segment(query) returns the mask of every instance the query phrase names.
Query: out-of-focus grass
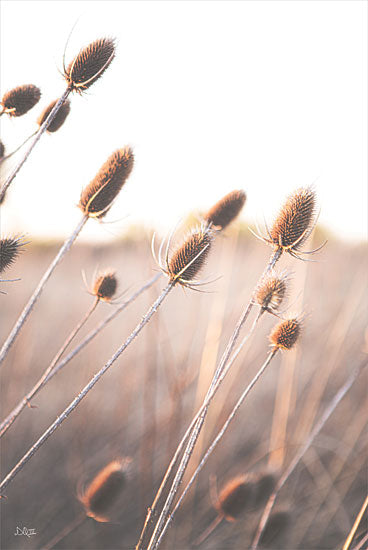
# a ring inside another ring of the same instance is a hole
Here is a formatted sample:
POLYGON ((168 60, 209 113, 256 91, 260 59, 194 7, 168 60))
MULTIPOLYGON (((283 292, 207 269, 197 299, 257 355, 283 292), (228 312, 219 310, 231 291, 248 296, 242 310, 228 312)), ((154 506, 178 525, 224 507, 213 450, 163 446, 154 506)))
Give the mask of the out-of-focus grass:
MULTIPOLYGON (((268 258, 270 250, 235 229, 217 240, 203 277, 222 277, 199 293, 177 287, 150 324, 88 396, 10 485, 2 502, 2 547, 8 549, 40 549, 81 512, 76 491, 109 461, 120 456, 130 456, 129 483, 114 511, 111 523, 97 523, 90 518, 56 546, 61 549, 98 549, 131 548, 137 541, 146 513, 176 446, 205 393, 216 362, 268 258), (37 530, 33 537, 14 536, 17 526, 37 530)), ((186 549, 216 516, 209 495, 209 476, 214 474, 220 487, 233 475, 269 466, 281 472, 297 451, 324 407, 351 372, 365 358, 365 306, 367 302, 365 245, 350 246, 332 241, 318 254, 317 263, 304 263, 283 257, 279 265, 294 272, 290 299, 292 312, 306 311, 304 334, 297 349, 287 356, 280 354, 252 393, 198 480, 165 539, 164 548, 186 549)), ((365 372, 339 406, 282 491, 276 509, 289 510, 291 520, 283 539, 274 542, 271 548, 296 549, 333 549, 341 547, 363 502, 366 491, 367 424, 368 410, 366 399, 367 377, 365 372)), ((148 239, 132 240, 107 246, 76 245, 54 275, 3 366, 1 374, 1 412, 2 419, 41 375, 53 356, 93 300, 84 289, 81 274, 82 269, 90 281, 96 268, 115 267, 122 291, 133 292, 152 276, 154 267, 150 254, 148 239)), ((3 476, 56 417, 129 334, 165 283, 162 278, 104 330, 96 339, 44 388, 2 439, 3 476)), ((268 350, 268 334, 277 319, 266 315, 213 402, 188 475, 225 419, 242 390, 262 363, 268 350)), ((53 246, 29 245, 10 272, 23 280, 7 286, 7 296, 1 296, 0 335, 3 341, 55 251, 53 246)), ((209 549, 248 548, 260 515, 248 514, 234 524, 223 522, 200 547, 209 549)), ((102 304, 83 330, 81 338, 112 310, 113 305, 102 304)))

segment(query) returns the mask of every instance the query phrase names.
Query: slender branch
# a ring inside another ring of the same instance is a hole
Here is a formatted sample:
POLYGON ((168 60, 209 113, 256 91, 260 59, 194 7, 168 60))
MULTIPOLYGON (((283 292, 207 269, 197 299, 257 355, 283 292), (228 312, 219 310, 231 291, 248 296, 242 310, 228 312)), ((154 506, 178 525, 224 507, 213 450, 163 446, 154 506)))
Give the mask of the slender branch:
POLYGON ((296 455, 283 475, 279 480, 265 507, 251 548, 255 550, 258 546, 260 538, 263 532, 275 502, 278 493, 291 475, 302 458, 324 426, 327 421, 345 395, 350 389, 362 371, 368 364, 364 363, 356 369, 337 393, 325 410, 304 444, 296 455))
POLYGON ((0 484, 0 492, 4 490, 32 457, 45 442, 73 411, 103 375, 112 365, 135 338, 149 321, 174 286, 174 283, 170 282, 165 288, 124 343, 115 353, 111 358, 92 378, 73 401, 69 405, 57 418, 41 436, 37 441, 18 462, 0 484))
MULTIPOLYGON (((136 549, 139 550, 142 546, 143 538, 148 528, 149 521, 157 507, 158 501, 170 476, 188 436, 193 428, 193 432, 188 442, 181 462, 173 481, 162 512, 158 521, 159 525, 158 531, 165 520, 163 516, 163 511, 167 515, 176 493, 184 475, 187 465, 199 436, 202 427, 208 410, 208 404, 202 406, 202 412, 197 414, 197 420, 193 421, 182 439, 168 468, 161 484, 159 490, 151 507, 148 511, 144 526, 136 549)), ((254 291, 250 300, 239 320, 229 341, 214 375, 204 401, 206 402, 211 394, 219 379, 223 380, 222 373, 227 363, 238 338, 241 330, 254 304, 253 299, 254 291)), ((271 271, 282 254, 282 249, 277 248, 273 253, 255 288, 266 276, 271 271)), ((155 530, 157 536, 156 528, 157 524, 155 530)))
POLYGON ((28 392, 0 425, 0 437, 2 437, 20 414, 25 407, 29 404, 31 400, 38 392, 57 372, 55 368, 59 360, 69 345, 81 329, 85 324, 96 308, 100 301, 98 297, 97 297, 83 318, 77 325, 69 335, 55 356, 38 381, 29 392, 28 392))
POLYGON ((80 526, 88 517, 83 513, 75 518, 72 522, 65 527, 55 536, 44 546, 43 546, 42 550, 51 550, 60 542, 67 536, 80 526))
POLYGON ((343 549, 344 550, 349 550, 349 548, 357 530, 364 514, 368 507, 368 496, 367 496, 364 501, 362 506, 358 514, 351 530, 344 544, 343 549))
MULTIPOLYGON (((185 488, 182 494, 158 536, 153 535, 147 550, 157 549, 163 537, 177 510, 180 506, 190 488, 214 450, 226 431, 246 397, 264 372, 276 354, 279 349, 275 348, 269 354, 266 360, 250 383, 244 391, 237 402, 220 431, 206 452, 185 488)), ((164 513, 160 514, 164 517, 164 513)))
POLYGON ((5 358, 9 350, 33 308, 52 273, 61 260, 71 247, 88 219, 88 215, 83 215, 70 237, 66 240, 56 256, 47 269, 34 292, 21 314, 0 351, 0 364, 5 358))
POLYGON ((0 191, 0 205, 3 200, 7 190, 11 183, 14 179, 30 155, 37 142, 39 141, 42 135, 47 129, 61 107, 68 97, 71 92, 71 88, 68 87, 64 92, 52 110, 47 118, 44 122, 40 127, 36 134, 34 139, 26 152, 23 157, 13 170, 9 175, 5 182, 0 191))

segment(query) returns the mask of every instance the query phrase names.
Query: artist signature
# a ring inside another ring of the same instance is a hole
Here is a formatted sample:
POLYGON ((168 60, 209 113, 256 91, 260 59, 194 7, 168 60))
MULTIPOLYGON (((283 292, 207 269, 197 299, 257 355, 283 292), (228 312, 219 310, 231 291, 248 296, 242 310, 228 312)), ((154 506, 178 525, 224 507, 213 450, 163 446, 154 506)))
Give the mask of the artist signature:
POLYGON ((26 527, 23 527, 21 528, 17 526, 14 535, 15 536, 26 535, 24 536, 31 537, 32 535, 36 535, 36 531, 34 528, 30 529, 26 527))

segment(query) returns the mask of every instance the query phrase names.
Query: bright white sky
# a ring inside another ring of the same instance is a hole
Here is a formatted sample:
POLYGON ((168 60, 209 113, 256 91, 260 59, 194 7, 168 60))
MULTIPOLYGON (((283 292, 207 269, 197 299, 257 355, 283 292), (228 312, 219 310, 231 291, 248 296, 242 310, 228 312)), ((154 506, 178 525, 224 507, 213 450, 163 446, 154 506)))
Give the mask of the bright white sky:
POLYGON ((41 103, 21 119, 1 119, 1 130, 8 152, 34 130, 40 110, 63 92, 65 85, 60 73, 64 46, 73 25, 79 17, 67 49, 66 64, 87 43, 106 35, 118 38, 118 55, 107 72, 83 97, 73 96, 70 116, 58 133, 44 136, 14 182, 1 216, 1 233, 27 232, 28 236, 68 236, 81 214, 76 207, 81 189, 92 179, 104 161, 116 149, 130 143, 135 150, 135 169, 107 219, 119 221, 103 226, 91 220, 82 232, 86 239, 122 234, 131 223, 141 222, 164 230, 194 209, 206 209, 232 189, 244 188, 248 196, 244 217, 251 223, 271 218, 290 191, 315 182, 321 208, 320 222, 348 240, 367 236, 367 3, 363 1, 132 1, 1 1, 1 93, 26 82, 40 86, 42 93, 41 103))

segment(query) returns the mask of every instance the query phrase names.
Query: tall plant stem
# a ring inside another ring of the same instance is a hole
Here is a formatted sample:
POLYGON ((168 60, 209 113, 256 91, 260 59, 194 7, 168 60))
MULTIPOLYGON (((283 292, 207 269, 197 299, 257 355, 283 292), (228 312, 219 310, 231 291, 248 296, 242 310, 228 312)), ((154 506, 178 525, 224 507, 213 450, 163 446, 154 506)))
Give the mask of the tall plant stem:
MULTIPOLYGON (((184 475, 186 467, 191 456, 196 442, 198 438, 208 410, 209 403, 213 396, 214 387, 217 390, 224 377, 222 374, 224 370, 241 331, 254 304, 253 299, 253 293, 251 299, 245 308, 235 328, 213 377, 211 383, 199 412, 192 421, 179 444, 171 461, 151 507, 149 508, 141 534, 135 550, 140 550, 149 525, 150 519, 155 512, 160 498, 190 433, 193 432, 185 450, 184 454, 176 475, 172 483, 172 486, 164 506, 165 514, 168 514, 171 505, 175 495, 184 475)), ((276 263, 282 255, 282 249, 276 249, 270 259, 255 288, 266 276, 274 267, 276 263)), ((240 351, 241 347, 236 353, 232 363, 240 351)), ((162 526, 164 519, 160 520, 162 526)))
POLYGON ((260 539, 274 505, 277 495, 297 466, 302 458, 324 426, 329 418, 345 395, 350 389, 367 363, 364 363, 357 368, 355 370, 342 387, 341 387, 323 413, 309 436, 284 473, 280 478, 264 509, 255 537, 253 541, 251 549, 255 550, 258 546, 260 539))
POLYGON ((0 351, 0 364, 5 358, 9 350, 33 308, 52 273, 57 266, 71 247, 88 219, 88 215, 83 215, 70 237, 66 240, 56 256, 47 269, 34 292, 21 314, 0 351))
POLYGON ((0 191, 0 204, 1 204, 8 188, 30 155, 33 149, 54 118, 61 107, 68 97, 71 92, 71 88, 68 87, 64 92, 52 110, 47 118, 44 122, 40 127, 36 134, 34 139, 25 153, 23 157, 15 167, 9 175, 5 182, 0 191))
POLYGON ((164 289, 159 296, 127 339, 120 347, 106 364, 99 370, 77 396, 61 414, 57 418, 41 436, 37 441, 18 462, 0 484, 0 493, 8 486, 18 473, 22 470, 25 465, 45 442, 73 411, 104 374, 113 364, 136 337, 150 320, 176 283, 170 282, 164 289))
POLYGON ((152 550, 158 548, 167 529, 175 514, 193 483, 226 431, 246 397, 264 372, 276 354, 279 349, 274 349, 269 354, 266 360, 250 383, 244 391, 237 402, 220 431, 206 452, 187 485, 169 517, 166 520, 167 514, 162 513, 163 519, 166 521, 160 533, 153 533, 150 543, 147 550, 152 550))
POLYGON ((20 414, 25 407, 30 404, 30 401, 38 392, 56 373, 56 368, 57 363, 69 345, 81 329, 85 324, 96 308, 100 301, 100 299, 96 297, 92 305, 82 319, 69 335, 55 356, 38 381, 28 393, 23 398, 7 417, 0 425, 0 437, 2 437, 20 414))

